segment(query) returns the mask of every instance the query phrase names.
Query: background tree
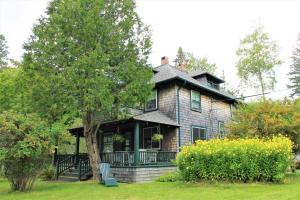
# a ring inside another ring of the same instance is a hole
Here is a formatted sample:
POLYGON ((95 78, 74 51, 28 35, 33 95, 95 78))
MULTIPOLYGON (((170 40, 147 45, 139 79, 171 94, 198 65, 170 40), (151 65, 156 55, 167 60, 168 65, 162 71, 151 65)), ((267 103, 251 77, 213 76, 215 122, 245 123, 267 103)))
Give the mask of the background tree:
POLYGON ((13 109, 15 110, 19 110, 21 106, 21 99, 20 92, 21 92, 19 87, 18 81, 20 77, 20 68, 4 68, 0 73, 0 112, 9 110, 13 109))
POLYGON ((237 107, 233 113, 233 117, 227 127, 229 130, 229 138, 251 138, 255 137, 264 138, 269 138, 273 136, 279 135, 283 135, 289 137, 293 141, 294 145, 294 151, 298 150, 300 146, 300 104, 300 100, 294 101, 286 100, 282 101, 278 101, 264 100, 266 101, 247 103, 249 104, 242 104, 237 107))
POLYGON ((277 57, 278 48, 275 42, 270 40, 268 34, 264 32, 264 28, 260 26, 254 30, 251 34, 246 36, 245 38, 240 41, 240 46, 236 53, 238 57, 238 61, 236 66, 238 70, 238 75, 248 86, 260 89, 263 94, 265 93, 266 89, 273 89, 276 81, 274 67, 282 63, 277 57))
POLYGON ((209 63, 207 58, 205 57, 201 58, 197 58, 193 53, 183 51, 182 47, 179 47, 177 51, 177 53, 175 61, 175 66, 179 68, 182 68, 183 65, 184 70, 191 71, 195 71, 197 70, 205 72, 209 72, 213 74, 215 74, 217 67, 215 63, 209 63))
POLYGON ((38 176, 47 165, 49 162, 49 155, 51 154, 52 144, 49 130, 44 122, 39 119, 36 115, 28 114, 24 115, 13 112, 4 111, 0 115, 0 163, 4 169, 4 176, 8 179, 11 184, 11 189, 14 190, 25 191, 31 189, 34 182, 38 176))
POLYGON ((217 67, 215 63, 209 63, 207 58, 205 57, 201 58, 197 58, 194 54, 190 53, 187 53, 187 57, 188 61, 187 67, 188 71, 193 71, 200 70, 198 71, 208 72, 212 74, 215 74, 217 67))
POLYGON ((294 52, 292 56, 292 61, 291 70, 289 74, 291 85, 288 85, 288 88, 292 89, 292 93, 291 96, 296 96, 300 97, 300 35, 299 33, 298 40, 298 41, 295 48, 294 52))
POLYGON ((177 51, 177 53, 175 61, 175 65, 178 69, 179 68, 182 66, 187 64, 187 62, 186 53, 184 52, 183 51, 182 47, 180 46, 177 51))
POLYGON ((8 50, 8 46, 6 45, 6 41, 4 35, 0 34, 0 69, 7 66, 8 63, 7 62, 8 58, 7 57, 8 53, 7 48, 8 50))
MULTIPOLYGON (((33 34, 25 47, 26 52, 24 58, 24 71, 32 89, 32 96, 38 106, 46 112, 54 109, 77 113, 82 119, 86 143, 94 179, 99 179, 99 167, 100 159, 97 138, 98 131, 102 120, 111 113, 116 119, 120 115, 122 107, 133 107, 138 103, 145 102, 150 93, 153 86, 149 83, 153 73, 147 63, 148 56, 150 52, 151 42, 149 30, 141 21, 136 12, 136 5, 132 0, 114 1, 88 0, 84 1, 78 0, 54 0, 50 4, 46 12, 48 16, 40 18, 38 23, 33 29, 33 34)), ((63 113, 58 112, 58 116, 63 113)))

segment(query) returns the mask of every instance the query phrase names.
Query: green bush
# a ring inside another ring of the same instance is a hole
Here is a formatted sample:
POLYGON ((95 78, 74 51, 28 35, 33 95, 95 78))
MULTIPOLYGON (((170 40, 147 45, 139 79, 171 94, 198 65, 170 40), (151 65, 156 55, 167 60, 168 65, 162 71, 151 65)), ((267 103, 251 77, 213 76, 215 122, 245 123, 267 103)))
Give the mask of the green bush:
POLYGON ((170 172, 172 173, 167 173, 163 175, 156 179, 156 181, 161 182, 172 182, 181 181, 183 180, 181 174, 178 172, 170 172))
POLYGON ((194 145, 183 147, 181 152, 177 156, 176 161, 181 174, 184 180, 189 181, 207 180, 212 181, 216 180, 229 181, 241 181, 245 182, 254 181, 268 181, 277 182, 282 181, 291 162, 292 154, 292 144, 289 138, 279 136, 269 140, 257 139, 249 139, 223 140, 215 139, 207 141, 197 141, 194 145))
POLYGON ((20 114, 13 112, 3 112, 0 116, 0 163, 3 167, 4 176, 7 178, 11 185, 11 190, 26 191, 31 189, 35 180, 39 176, 43 169, 49 165, 50 157, 52 153, 51 134, 45 122, 44 122, 35 115, 31 114, 20 114))
POLYGON ((55 179, 55 170, 52 164, 50 165, 43 170, 40 176, 41 179, 45 181, 50 181, 55 179))

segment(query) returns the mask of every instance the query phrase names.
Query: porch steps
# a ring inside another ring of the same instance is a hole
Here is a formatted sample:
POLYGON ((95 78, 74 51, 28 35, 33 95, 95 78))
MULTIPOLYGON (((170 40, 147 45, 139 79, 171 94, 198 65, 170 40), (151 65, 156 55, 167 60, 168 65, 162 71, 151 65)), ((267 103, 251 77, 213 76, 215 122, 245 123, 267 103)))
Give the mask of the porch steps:
POLYGON ((84 175, 81 179, 80 181, 78 178, 79 174, 79 170, 74 168, 72 168, 68 170, 67 171, 60 175, 59 176, 57 180, 59 181, 68 182, 84 181, 90 179, 92 176, 91 172, 90 174, 88 174, 84 175))

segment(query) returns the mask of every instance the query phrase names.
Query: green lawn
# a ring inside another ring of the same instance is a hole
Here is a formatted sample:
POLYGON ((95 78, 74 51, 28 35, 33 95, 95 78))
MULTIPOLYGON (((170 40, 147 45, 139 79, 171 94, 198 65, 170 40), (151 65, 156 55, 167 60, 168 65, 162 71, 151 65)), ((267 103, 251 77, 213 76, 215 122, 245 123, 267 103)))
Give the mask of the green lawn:
POLYGON ((108 188, 101 185, 90 182, 65 183, 61 182, 37 182, 31 192, 24 193, 14 192, 9 192, 9 185, 7 181, 0 179, 0 200, 27 200, 31 199, 48 200, 74 200, 78 199, 87 200, 98 200, 114 199, 118 200, 125 199, 133 200, 142 199, 165 200, 169 199, 173 200, 180 199, 197 200, 202 199, 206 200, 213 199, 257 199, 269 199, 273 200, 296 199, 300 199, 300 174, 299 174, 288 175, 284 184, 224 184, 226 183, 212 184, 203 183, 195 184, 191 184, 179 182, 171 183, 164 183, 156 182, 140 184, 122 184, 118 187, 108 188))

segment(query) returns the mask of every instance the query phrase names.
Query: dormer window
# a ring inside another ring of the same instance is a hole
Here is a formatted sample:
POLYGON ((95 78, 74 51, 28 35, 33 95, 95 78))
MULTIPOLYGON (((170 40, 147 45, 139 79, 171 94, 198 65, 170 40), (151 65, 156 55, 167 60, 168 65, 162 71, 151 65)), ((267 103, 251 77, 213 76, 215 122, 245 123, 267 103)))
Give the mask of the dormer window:
POLYGON ((207 83, 208 86, 213 88, 219 90, 219 84, 214 82, 215 81, 212 81, 208 80, 207 83))
POLYGON ((145 111, 147 111, 156 110, 157 108, 157 91, 156 89, 152 91, 147 103, 146 103, 145 107, 145 111))

